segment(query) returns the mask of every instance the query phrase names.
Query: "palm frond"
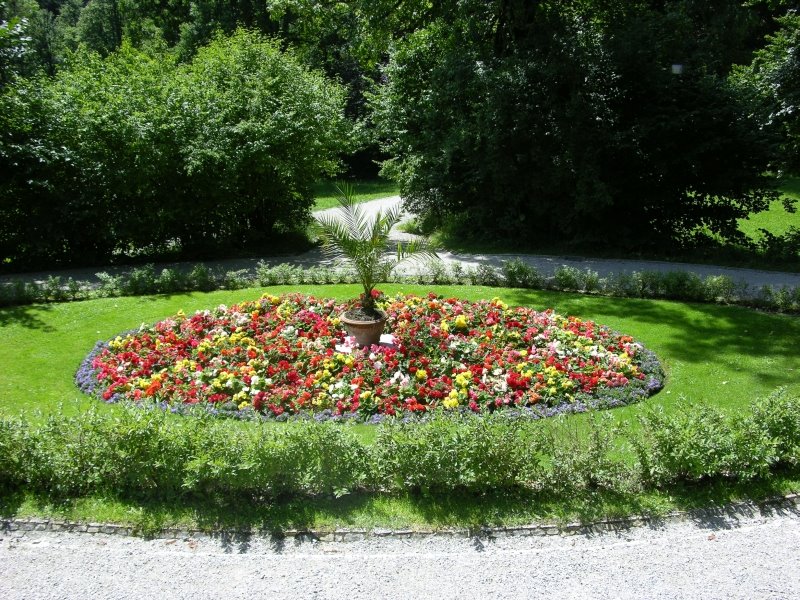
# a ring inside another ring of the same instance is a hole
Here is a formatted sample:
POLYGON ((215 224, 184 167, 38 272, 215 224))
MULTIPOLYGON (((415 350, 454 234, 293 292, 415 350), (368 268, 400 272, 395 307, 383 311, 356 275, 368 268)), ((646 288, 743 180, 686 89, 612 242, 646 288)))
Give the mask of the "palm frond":
POLYGON ((350 184, 337 184, 338 199, 340 207, 336 215, 324 215, 316 217, 316 232, 322 242, 323 251, 329 256, 335 259, 343 259, 351 264, 356 271, 367 296, 377 282, 387 280, 396 266, 405 260, 426 258, 438 259, 436 252, 425 239, 419 239, 403 244, 398 244, 396 256, 387 253, 388 240, 391 230, 402 218, 403 209, 399 206, 378 212, 370 218, 366 211, 354 200, 354 190, 350 184))

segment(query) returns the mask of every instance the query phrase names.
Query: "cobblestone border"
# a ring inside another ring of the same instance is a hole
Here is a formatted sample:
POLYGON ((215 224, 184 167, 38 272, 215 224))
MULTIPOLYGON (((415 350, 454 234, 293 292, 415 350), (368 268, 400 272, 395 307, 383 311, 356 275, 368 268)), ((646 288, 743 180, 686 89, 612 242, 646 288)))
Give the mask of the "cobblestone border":
MULTIPOLYGON (((275 539, 293 539, 312 542, 351 542, 375 538, 400 539, 438 537, 492 539, 508 537, 564 536, 569 535, 592 535, 623 530, 641 526, 662 526, 666 524, 692 520, 699 521, 709 521, 741 514, 750 514, 767 510, 792 510, 800 506, 800 494, 794 493, 781 497, 768 499, 760 502, 744 502, 727 505, 723 507, 671 512, 661 517, 638 516, 601 520, 587 524, 571 523, 562 525, 546 524, 536 524, 508 527, 461 528, 445 530, 339 529, 332 531, 288 530, 278 533, 261 530, 222 530, 212 531, 182 528, 165 528, 154 534, 145 536, 151 539, 191 539, 195 538, 218 539, 234 539, 260 536, 275 539)), ((11 534, 23 536, 30 532, 74 533, 96 535, 141 536, 141 532, 134 527, 107 523, 89 523, 50 519, 24 518, 0 518, 0 536, 11 534)))

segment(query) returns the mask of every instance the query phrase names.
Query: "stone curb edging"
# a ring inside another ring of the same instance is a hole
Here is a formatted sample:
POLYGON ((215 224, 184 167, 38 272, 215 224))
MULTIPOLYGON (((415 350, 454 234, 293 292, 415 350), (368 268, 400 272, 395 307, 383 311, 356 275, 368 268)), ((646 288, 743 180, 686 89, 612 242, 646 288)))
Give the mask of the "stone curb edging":
MULTIPOLYGON (((589 535, 628 529, 638 526, 657 526, 690 520, 704 521, 746 512, 752 513, 765 509, 789 509, 800 506, 800 494, 794 493, 760 502, 745 502, 732 504, 725 507, 672 512, 662 517, 639 516, 602 520, 586 524, 572 523, 562 525, 540 524, 506 527, 487 527, 440 530, 342 529, 333 531, 287 530, 275 534, 267 531, 223 530, 209 532, 201 529, 165 528, 154 534, 145 536, 151 539, 189 539, 198 538, 235 540, 257 536, 315 542, 353 542, 371 538, 402 539, 435 537, 493 539, 507 537, 517 537, 589 535)), ((21 535, 31 532, 76 533, 94 535, 140 536, 141 532, 134 527, 105 523, 87 523, 49 519, 23 518, 0 518, 0 536, 11 533, 21 535)))

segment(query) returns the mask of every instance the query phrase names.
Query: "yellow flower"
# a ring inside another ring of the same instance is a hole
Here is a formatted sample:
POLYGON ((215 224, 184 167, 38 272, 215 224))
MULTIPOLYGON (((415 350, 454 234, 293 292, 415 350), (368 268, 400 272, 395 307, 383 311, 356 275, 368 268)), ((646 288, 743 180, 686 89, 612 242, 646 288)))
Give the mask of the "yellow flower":
POLYGON ((421 381, 425 381, 428 377, 428 372, 423 369, 418 369, 415 374, 416 378, 420 380, 421 381))
POLYGON ((440 324, 440 329, 441 327, 442 332, 447 333, 449 332, 449 326, 446 321, 442 320, 440 324))
POLYGON ((443 402, 443 406, 448 409, 452 409, 456 408, 459 404, 457 397, 456 398, 448 397, 443 402))
POLYGON ((508 305, 502 301, 499 297, 493 297, 490 303, 495 306, 501 309, 502 310, 506 310, 508 309, 508 305))
POLYGON ((467 320, 465 316, 463 315, 459 315, 455 317, 455 322, 454 324, 457 329, 466 329, 468 326, 467 320))
POLYGON ((472 379, 472 374, 470 371, 466 371, 457 375, 455 378, 455 382, 458 387, 464 388, 468 387, 469 384, 472 379))

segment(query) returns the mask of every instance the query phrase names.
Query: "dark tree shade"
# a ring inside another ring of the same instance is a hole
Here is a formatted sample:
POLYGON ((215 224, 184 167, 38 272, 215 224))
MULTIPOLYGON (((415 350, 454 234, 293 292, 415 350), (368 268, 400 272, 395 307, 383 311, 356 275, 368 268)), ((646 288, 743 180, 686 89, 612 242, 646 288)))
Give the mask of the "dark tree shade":
POLYGON ((411 208, 424 214, 444 214, 462 221, 465 231, 529 239, 566 239, 576 242, 639 246, 651 243, 687 242, 699 229, 737 238, 736 219, 765 208, 773 195, 762 174, 768 165, 770 145, 743 103, 705 57, 714 54, 714 44, 702 45, 686 32, 703 29, 683 2, 654 8, 645 3, 554 3, 511 1, 493 3, 497 10, 482 28, 475 25, 473 3, 485 11, 487 3, 464 2, 450 18, 438 20, 400 41, 385 72, 388 84, 374 98, 375 117, 395 159, 385 169, 398 177, 411 208), (604 5, 606 12, 589 11, 584 4, 604 5))

